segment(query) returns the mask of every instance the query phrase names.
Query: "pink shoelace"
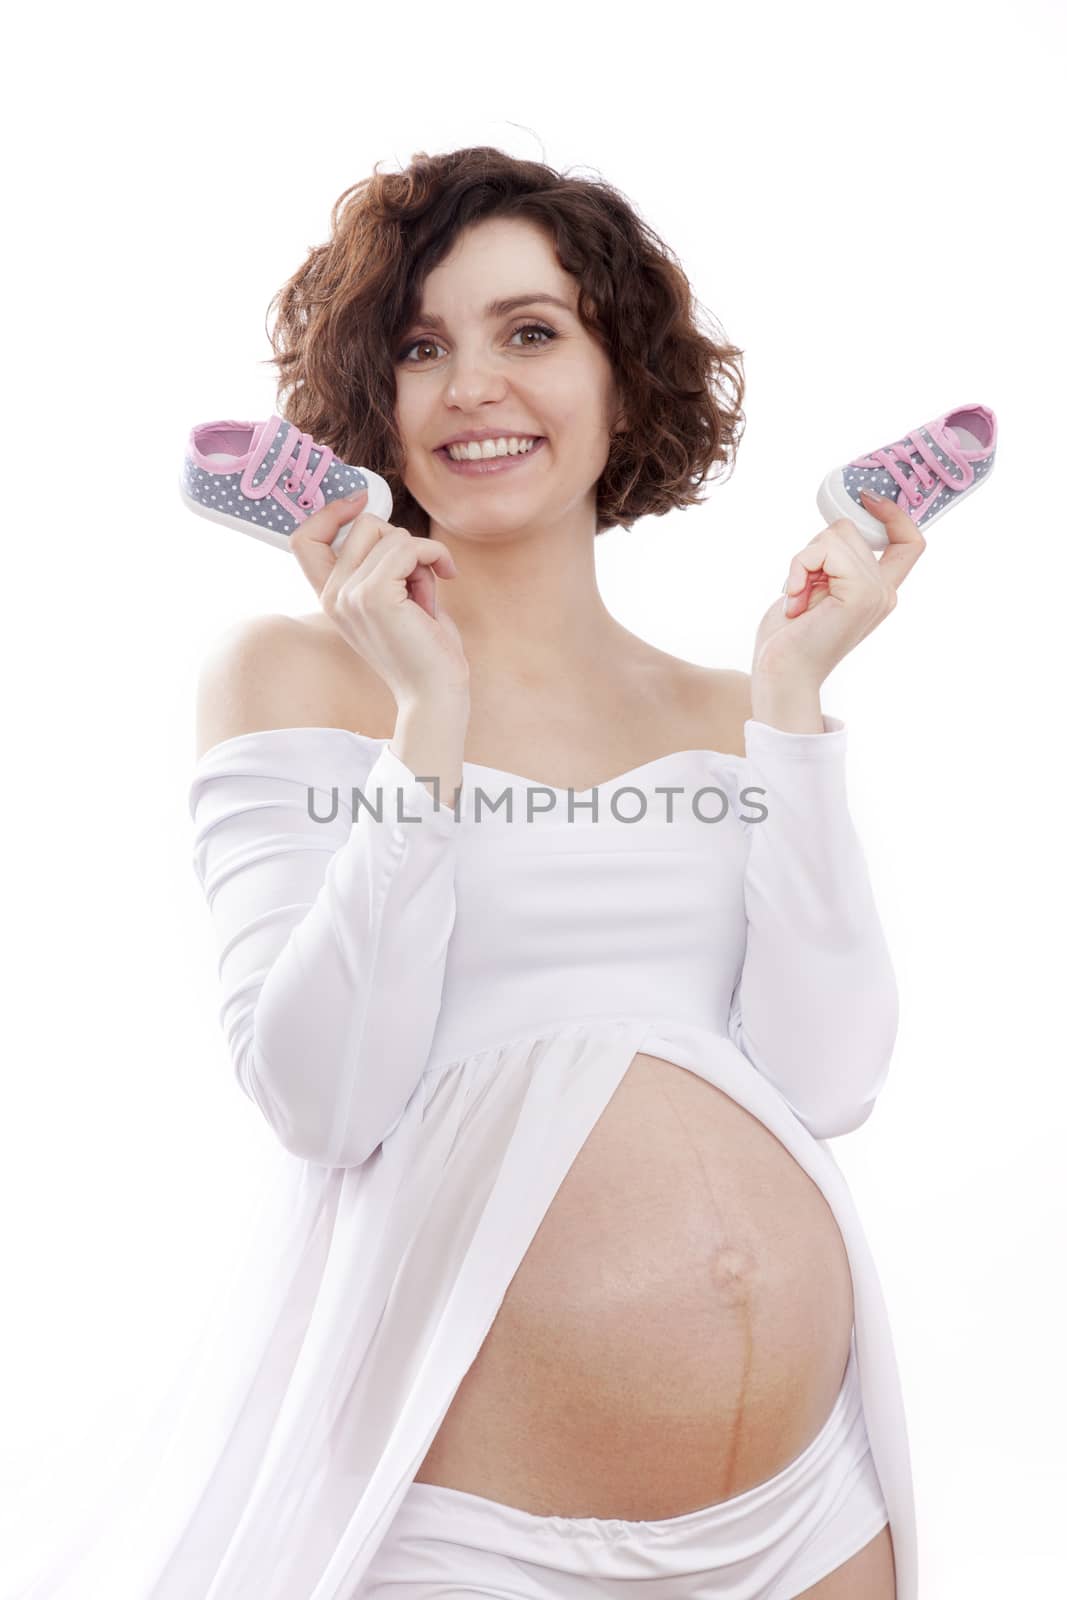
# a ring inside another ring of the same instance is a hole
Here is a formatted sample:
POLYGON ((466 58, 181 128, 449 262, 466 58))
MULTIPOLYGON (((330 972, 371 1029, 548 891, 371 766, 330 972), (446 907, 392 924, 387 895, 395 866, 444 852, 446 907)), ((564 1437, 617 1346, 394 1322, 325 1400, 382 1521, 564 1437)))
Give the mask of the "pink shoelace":
POLYGON ((248 462, 242 481, 242 492, 251 498, 264 498, 272 492, 283 472, 288 474, 283 486, 286 493, 292 495, 298 487, 302 489, 298 503, 303 510, 312 510, 319 487, 336 454, 329 447, 320 445, 308 433, 300 432, 291 425, 287 440, 267 475, 259 485, 253 485, 252 481, 277 436, 277 430, 265 430, 257 450, 248 462), (313 449, 321 450, 320 459, 314 471, 307 477, 310 455, 313 449))
POLYGON ((932 489, 945 485, 957 491, 966 488, 975 478, 972 464, 959 456, 944 432, 935 436, 931 427, 930 432, 952 463, 960 469, 958 477, 936 456, 917 431, 903 440, 855 461, 850 465, 867 468, 885 468, 899 486, 908 504, 913 508, 921 505, 932 489))

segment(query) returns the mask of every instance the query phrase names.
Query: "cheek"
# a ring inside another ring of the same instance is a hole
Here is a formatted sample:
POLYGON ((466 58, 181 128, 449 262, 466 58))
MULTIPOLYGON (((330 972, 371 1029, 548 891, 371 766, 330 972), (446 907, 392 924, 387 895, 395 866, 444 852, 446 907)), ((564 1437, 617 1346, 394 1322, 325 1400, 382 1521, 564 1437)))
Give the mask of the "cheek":
POLYGON ((396 393, 393 408, 393 420, 408 449, 413 452, 416 448, 415 441, 425 437, 429 421, 430 408, 425 393, 420 397, 418 386, 410 381, 406 382, 398 374, 395 385, 396 393))

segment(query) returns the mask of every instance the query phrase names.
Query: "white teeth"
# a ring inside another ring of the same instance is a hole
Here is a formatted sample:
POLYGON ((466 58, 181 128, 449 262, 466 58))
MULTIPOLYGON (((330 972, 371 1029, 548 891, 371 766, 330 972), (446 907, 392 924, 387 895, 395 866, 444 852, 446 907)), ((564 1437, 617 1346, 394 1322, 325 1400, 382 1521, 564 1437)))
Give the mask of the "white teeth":
POLYGON ((513 437, 493 440, 473 441, 447 446, 447 454, 454 460, 472 460, 487 459, 508 454, 527 453, 537 441, 531 437, 513 437))

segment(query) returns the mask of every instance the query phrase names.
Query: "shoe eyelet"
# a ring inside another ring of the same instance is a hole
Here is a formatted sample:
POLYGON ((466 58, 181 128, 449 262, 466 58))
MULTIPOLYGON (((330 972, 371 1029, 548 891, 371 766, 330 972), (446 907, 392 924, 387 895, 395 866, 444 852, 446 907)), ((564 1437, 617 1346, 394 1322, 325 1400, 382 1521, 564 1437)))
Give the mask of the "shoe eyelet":
POLYGON ((296 487, 295 481, 290 477, 285 480, 284 487, 285 492, 291 495, 294 491, 296 487))
POLYGON ((308 509, 312 506, 313 502, 305 497, 301 497, 298 502, 299 506, 304 509, 308 509))

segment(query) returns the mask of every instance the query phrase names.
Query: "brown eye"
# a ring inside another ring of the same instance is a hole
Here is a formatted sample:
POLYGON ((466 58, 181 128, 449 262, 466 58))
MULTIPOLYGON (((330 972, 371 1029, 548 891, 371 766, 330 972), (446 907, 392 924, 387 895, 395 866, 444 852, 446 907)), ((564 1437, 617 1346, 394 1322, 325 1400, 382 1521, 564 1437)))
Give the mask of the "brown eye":
MULTIPOLYGON (((556 331, 544 324, 533 322, 529 322, 521 325, 514 330, 511 337, 530 331, 541 334, 544 339, 526 345, 526 349, 537 349, 557 338, 556 331)), ((438 341, 428 336, 420 336, 408 342, 397 354, 397 361, 403 363, 410 352, 421 346, 438 347, 438 341)), ((411 365, 425 364, 423 361, 407 362, 411 365)))

